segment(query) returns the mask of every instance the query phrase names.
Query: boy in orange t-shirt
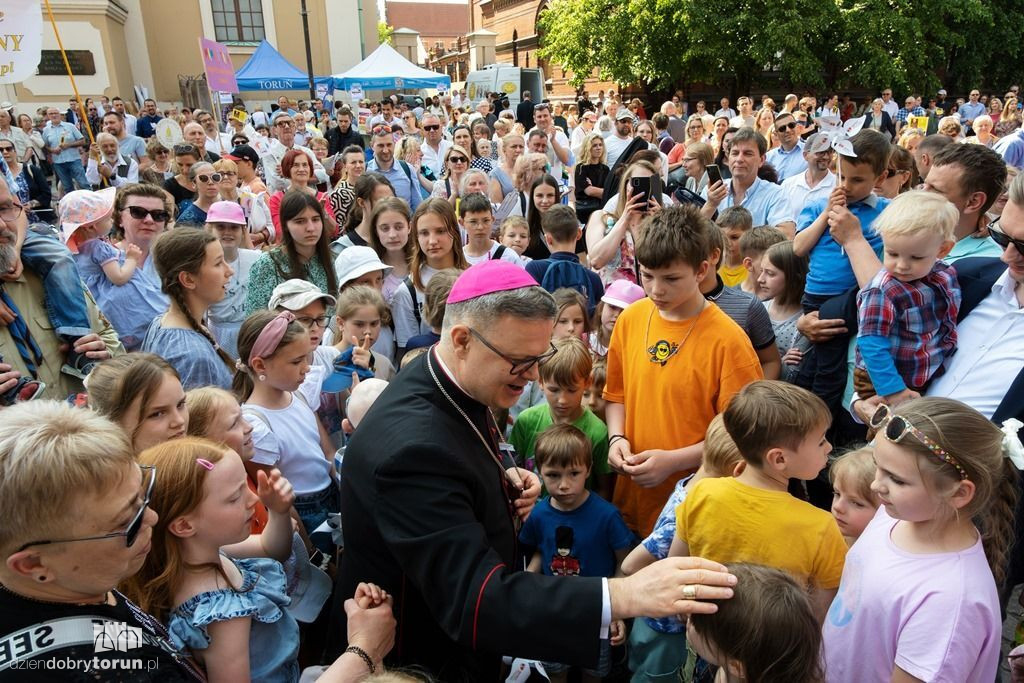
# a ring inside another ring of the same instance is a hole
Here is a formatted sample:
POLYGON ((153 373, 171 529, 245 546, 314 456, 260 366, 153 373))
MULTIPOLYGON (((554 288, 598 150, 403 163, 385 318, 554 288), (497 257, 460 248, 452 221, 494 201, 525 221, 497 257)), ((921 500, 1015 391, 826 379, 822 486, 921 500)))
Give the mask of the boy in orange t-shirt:
POLYGON ((635 250, 643 286, 649 295, 621 312, 613 331, 607 359, 607 378, 604 391, 609 439, 609 465, 619 473, 612 498, 630 528, 646 537, 678 480, 700 466, 704 434, 713 417, 725 409, 733 395, 749 382, 762 378, 761 366, 745 332, 730 318, 700 293, 699 284, 709 267, 710 231, 720 229, 688 205, 663 209, 645 220, 635 250))

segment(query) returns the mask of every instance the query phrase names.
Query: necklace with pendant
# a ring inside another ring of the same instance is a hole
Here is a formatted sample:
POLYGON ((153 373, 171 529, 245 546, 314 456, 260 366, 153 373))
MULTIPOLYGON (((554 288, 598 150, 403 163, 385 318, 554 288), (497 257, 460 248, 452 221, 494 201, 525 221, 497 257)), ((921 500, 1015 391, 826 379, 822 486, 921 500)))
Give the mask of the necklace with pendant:
POLYGON ((653 345, 649 345, 649 335, 652 319, 657 309, 652 307, 645 332, 645 345, 648 355, 648 359, 651 363, 658 364, 664 367, 670 358, 676 355, 685 344, 693 331, 707 305, 707 301, 703 300, 702 305, 682 339, 680 343, 665 339, 658 340, 653 345))
MULTIPOLYGON (((521 521, 515 510, 513 502, 523 490, 524 486, 522 481, 511 481, 511 477, 501 458, 500 452, 495 452, 493 444, 484 436, 473 421, 448 393, 440 381, 433 366, 433 360, 428 350, 427 366, 432 379, 441 393, 448 402, 458 413, 474 432, 485 449, 499 468, 510 514, 517 533, 521 525, 521 521)), ((493 416, 488 408, 487 416, 493 421, 493 416)), ((519 474, 515 474, 516 480, 519 474)))

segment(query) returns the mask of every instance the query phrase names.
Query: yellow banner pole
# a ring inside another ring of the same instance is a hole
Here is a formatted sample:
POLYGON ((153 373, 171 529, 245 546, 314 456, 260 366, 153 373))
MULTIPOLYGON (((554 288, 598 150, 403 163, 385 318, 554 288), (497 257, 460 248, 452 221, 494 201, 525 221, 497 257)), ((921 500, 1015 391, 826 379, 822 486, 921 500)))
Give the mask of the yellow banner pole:
POLYGON ((91 145, 95 142, 85 107, 77 88, 67 56, 58 30, 53 12, 49 0, 44 0, 48 15, 55 34, 56 39, 79 107, 79 111, 85 126, 84 126, 91 145))

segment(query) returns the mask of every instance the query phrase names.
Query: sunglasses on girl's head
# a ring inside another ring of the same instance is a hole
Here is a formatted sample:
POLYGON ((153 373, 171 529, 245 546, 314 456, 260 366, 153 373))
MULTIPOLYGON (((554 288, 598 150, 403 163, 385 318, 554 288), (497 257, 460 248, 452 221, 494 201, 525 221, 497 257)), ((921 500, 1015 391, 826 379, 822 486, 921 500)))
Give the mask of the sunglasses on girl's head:
POLYGON ((221 181, 223 177, 221 173, 217 172, 210 175, 204 174, 200 174, 196 176, 196 179, 203 183, 207 183, 212 182, 216 183, 221 181))
POLYGON ((132 217, 137 220, 144 220, 148 215, 152 218, 154 222, 161 223, 167 222, 170 218, 170 213, 165 210, 149 210, 145 208, 137 206, 128 206, 127 209, 132 217))
POLYGON ((888 405, 880 404, 869 420, 869 426, 883 434, 887 440, 893 443, 900 443, 908 434, 914 436, 917 441, 928 449, 934 456, 955 468, 962 479, 968 479, 967 473, 954 457, 947 452, 937 443, 911 424, 905 417, 895 414, 888 405))
POLYGON ((1004 250, 1012 243, 1020 254, 1024 256, 1024 240, 1014 239, 1001 230, 999 223, 1001 219, 997 219, 987 226, 989 234, 995 243, 1004 250))

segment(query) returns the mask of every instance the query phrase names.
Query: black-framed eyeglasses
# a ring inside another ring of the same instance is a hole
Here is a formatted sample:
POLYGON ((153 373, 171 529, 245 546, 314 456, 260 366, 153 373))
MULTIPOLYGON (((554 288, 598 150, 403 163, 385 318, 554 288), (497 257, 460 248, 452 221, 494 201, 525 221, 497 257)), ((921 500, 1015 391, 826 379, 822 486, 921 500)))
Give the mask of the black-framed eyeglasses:
POLYGON ((880 404, 869 420, 869 426, 883 434, 887 440, 893 443, 900 443, 908 434, 914 436, 917 441, 928 449, 934 456, 955 468, 962 479, 968 479, 967 473, 954 457, 929 437, 911 424, 905 417, 895 414, 886 404, 880 404))
POLYGON ((23 204, 12 202, 13 203, 9 206, 0 207, 0 220, 9 225, 18 220, 24 210, 23 204))
POLYGON ((126 547, 132 547, 141 528, 145 512, 150 503, 156 479, 156 467, 151 465, 138 465, 143 472, 143 485, 145 491, 142 504, 129 524, 124 530, 102 535, 78 538, 50 540, 37 540, 22 545, 14 552, 20 552, 32 546, 95 540, 100 540, 124 536, 126 540, 126 547), (146 484, 147 474, 149 478, 146 484))
POLYGON ((1011 243, 1021 255, 1024 255, 1024 240, 1016 239, 1012 238, 1001 230, 1000 222, 1001 218, 998 218, 987 226, 988 232, 994 242, 1005 250, 1011 243))
POLYGON ((496 348, 479 333, 472 328, 469 328, 470 333, 491 351, 507 362, 511 365, 510 374, 516 376, 520 376, 531 370, 536 365, 542 365, 553 357, 557 351, 555 346, 549 342, 550 347, 549 351, 541 355, 528 358, 518 359, 511 358, 496 348))
POLYGON ((329 320, 329 316, 325 315, 313 318, 308 316, 298 317, 294 319, 308 330, 312 329, 314 325, 320 328, 326 328, 329 320))
POLYGON ((137 206, 126 207, 133 219, 140 220, 144 220, 148 216, 152 218, 155 223, 166 223, 170 218, 170 213, 165 210, 149 210, 143 207, 137 206))

